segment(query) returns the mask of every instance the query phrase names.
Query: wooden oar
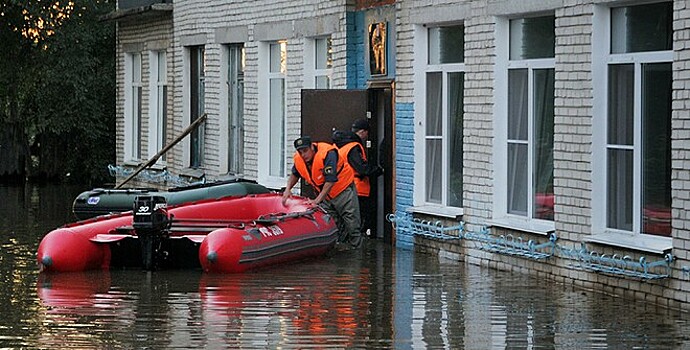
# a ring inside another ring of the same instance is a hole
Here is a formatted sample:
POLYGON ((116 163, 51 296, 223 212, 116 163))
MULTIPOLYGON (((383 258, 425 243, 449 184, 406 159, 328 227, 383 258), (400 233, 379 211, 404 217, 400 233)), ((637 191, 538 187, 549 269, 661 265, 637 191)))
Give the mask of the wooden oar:
POLYGON ((165 153, 179 142, 186 136, 194 130, 202 123, 206 120, 208 114, 204 114, 198 118, 185 129, 182 134, 177 137, 177 138, 167 145, 129 176, 121 183, 114 188, 117 189, 121 187, 128 182, 142 171, 147 168, 154 164, 165 153))

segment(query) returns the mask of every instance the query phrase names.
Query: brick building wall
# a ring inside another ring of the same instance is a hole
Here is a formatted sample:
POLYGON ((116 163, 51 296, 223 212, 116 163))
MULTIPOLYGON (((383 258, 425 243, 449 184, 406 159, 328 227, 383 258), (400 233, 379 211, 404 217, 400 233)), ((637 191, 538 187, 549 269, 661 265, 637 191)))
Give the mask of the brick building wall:
MULTIPOLYGON (((548 259, 538 260, 487 251, 478 244, 467 241, 446 241, 418 236, 412 238, 415 249, 442 254, 455 251, 456 257, 465 261, 498 269, 532 273, 550 280, 643 299, 667 306, 678 307, 687 300, 690 287, 687 274, 688 255, 687 192, 689 174, 686 160, 688 151, 686 77, 686 42, 688 38, 688 1, 674 1, 674 35, 672 144, 673 174, 673 254, 676 260, 670 264, 670 277, 657 280, 651 280, 601 273, 581 268, 567 255, 577 251, 583 243, 598 254, 625 256, 662 262, 665 257, 661 254, 627 248, 623 245, 607 245, 592 242, 593 159, 594 108, 593 65, 600 57, 593 57, 593 35, 595 7, 630 6, 630 2, 579 0, 554 1, 398 1, 396 101, 397 155, 396 209, 403 212, 416 204, 414 193, 425 189, 413 170, 425 166, 414 162, 420 159, 419 141, 424 135, 423 122, 414 118, 415 113, 424 113, 424 106, 415 105, 415 96, 426 93, 419 81, 421 65, 415 53, 425 49, 414 44, 426 27, 459 23, 464 25, 465 35, 464 138, 463 214, 461 218, 468 231, 478 231, 487 225, 494 236, 510 236, 539 243, 548 241, 547 235, 508 227, 495 226, 493 221, 496 196, 496 108, 505 101, 496 100, 497 90, 505 87, 497 84, 496 70, 498 50, 507 43, 497 42, 497 18, 512 18, 551 13, 555 14, 555 61, 554 176, 555 212, 554 223, 558 246, 564 249, 548 259)), ((415 214, 418 218, 432 221, 448 219, 442 216, 415 214)))
MULTIPOLYGON (((150 68, 149 51, 160 51, 165 50, 170 56, 172 52, 172 24, 170 15, 164 15, 157 19, 138 22, 126 22, 117 26, 116 71, 117 86, 116 107, 116 153, 116 162, 121 165, 125 160, 123 151, 124 147, 124 115, 125 93, 124 89, 125 83, 125 55, 129 53, 138 53, 142 55, 142 83, 144 92, 142 96, 142 103, 143 129, 148 130, 149 98, 149 89, 150 77, 146 73, 150 68)), ((144 133, 142 143, 144 161, 148 156, 148 135, 144 133)), ((174 85, 173 66, 168 64, 167 78, 169 87, 174 85)), ((169 94, 168 108, 168 114, 172 115, 172 98, 169 94)), ((171 153, 169 153, 170 161, 175 161, 171 153)))

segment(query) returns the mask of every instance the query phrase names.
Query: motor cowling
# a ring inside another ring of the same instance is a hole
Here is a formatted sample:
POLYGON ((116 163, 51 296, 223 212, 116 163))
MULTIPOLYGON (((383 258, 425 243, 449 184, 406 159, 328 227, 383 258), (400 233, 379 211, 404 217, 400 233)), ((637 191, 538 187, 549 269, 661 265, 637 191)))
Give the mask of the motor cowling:
POLYGON ((142 262, 142 265, 145 270, 154 270, 164 255, 161 249, 161 243, 163 239, 167 238, 169 234, 168 230, 170 222, 167 211, 167 202, 165 197, 161 196, 137 196, 134 201, 133 212, 133 228, 140 241, 142 262))
POLYGON ((162 230, 166 229, 168 224, 167 203, 166 198, 162 196, 137 196, 134 201, 133 214, 133 226, 135 230, 162 230))

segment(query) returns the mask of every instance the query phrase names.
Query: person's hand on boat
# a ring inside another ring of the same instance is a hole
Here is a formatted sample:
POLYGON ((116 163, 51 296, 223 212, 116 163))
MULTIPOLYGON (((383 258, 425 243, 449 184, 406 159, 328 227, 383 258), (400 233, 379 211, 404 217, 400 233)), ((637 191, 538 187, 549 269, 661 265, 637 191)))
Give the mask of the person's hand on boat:
POLYGON ((284 191, 282 197, 282 204, 283 206, 287 206, 287 200, 289 199, 291 195, 290 191, 284 191))

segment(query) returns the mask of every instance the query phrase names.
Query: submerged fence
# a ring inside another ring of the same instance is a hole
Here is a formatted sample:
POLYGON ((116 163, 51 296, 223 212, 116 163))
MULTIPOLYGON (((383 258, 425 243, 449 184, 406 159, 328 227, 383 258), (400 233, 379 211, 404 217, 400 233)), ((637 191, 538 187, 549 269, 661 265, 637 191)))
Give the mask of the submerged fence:
MULTIPOLYGON (((135 179, 146 182, 151 183, 165 184, 169 186, 186 186, 195 185, 200 183, 204 183, 204 181, 192 181, 171 173, 167 169, 159 170, 145 169, 136 175, 135 179)), ((110 176, 117 177, 127 177, 134 173, 136 169, 120 166, 108 165, 108 169, 110 176)))
MULTIPOLYGON (((402 241, 404 245, 412 245, 416 236, 443 241, 459 241, 464 240, 474 248, 498 254, 521 257, 536 260, 544 260, 554 257, 571 260, 568 267, 610 275, 648 280, 662 279, 670 277, 671 271, 671 263, 675 260, 671 254, 666 254, 663 259, 649 262, 647 258, 643 256, 635 259, 627 255, 621 256, 616 254, 610 255, 590 251, 583 242, 578 249, 568 248, 557 243, 558 238, 555 233, 550 234, 546 240, 540 243, 533 240, 526 240, 519 236, 510 234, 502 235, 492 235, 487 227, 483 227, 479 232, 472 232, 464 230, 464 223, 460 222, 456 225, 447 225, 440 221, 433 222, 418 219, 406 212, 387 215, 387 219, 394 227, 398 239, 402 241)), ((690 268, 683 267, 683 271, 690 276, 690 268)))

